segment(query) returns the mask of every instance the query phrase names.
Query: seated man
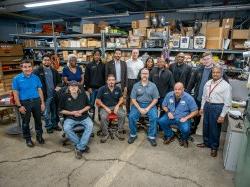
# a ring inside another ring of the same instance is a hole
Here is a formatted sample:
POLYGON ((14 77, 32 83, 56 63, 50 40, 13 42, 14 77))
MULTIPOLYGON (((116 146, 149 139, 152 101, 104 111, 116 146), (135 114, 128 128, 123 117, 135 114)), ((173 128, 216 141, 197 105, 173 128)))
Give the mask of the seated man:
POLYGON ((156 140, 157 122, 157 113, 157 109, 156 105, 158 101, 159 95, 158 89, 157 89, 156 85, 148 80, 149 76, 149 70, 145 68, 144 67, 141 71, 141 81, 134 84, 131 94, 131 99, 132 103, 131 110, 129 114, 129 120, 130 136, 127 143, 131 144, 134 142, 137 137, 136 132, 137 134, 137 122, 141 115, 147 115, 149 118, 149 122, 150 124, 148 130, 148 139, 152 146, 157 146, 156 140))
POLYGON ((93 123, 89 116, 88 115, 88 111, 90 108, 90 103, 87 96, 85 92, 79 89, 79 83, 75 81, 71 81, 70 80, 68 89, 65 94, 63 94, 60 100, 59 109, 60 113, 64 115, 65 119, 63 127, 65 132, 68 137, 75 145, 75 154, 77 159, 81 159, 82 155, 83 152, 87 152, 89 151, 89 147, 87 145, 92 132, 93 127, 93 123), (80 125, 84 126, 84 133, 83 133, 81 138, 79 138, 75 132, 74 133, 73 129, 75 125, 80 125))
POLYGON ((197 115, 198 111, 198 108, 195 101, 191 95, 185 92, 184 91, 184 87, 183 83, 177 82, 174 87, 174 91, 168 93, 164 99, 163 104, 162 102, 162 107, 166 114, 161 117, 158 121, 159 125, 160 125, 164 132, 164 144, 168 144, 172 142, 174 139, 174 134, 170 126, 176 124, 178 127, 181 133, 181 138, 180 145, 185 147, 186 149, 188 146, 188 141, 190 130, 190 119, 197 115))
POLYGON ((102 133, 104 137, 100 141, 104 143, 107 140, 108 136, 108 126, 109 122, 107 118, 110 113, 114 112, 118 117, 118 131, 116 135, 120 141, 125 139, 123 136, 122 132, 125 121, 125 117, 126 115, 121 105, 123 104, 123 98, 121 89, 117 86, 115 85, 116 79, 115 81, 115 77, 112 73, 107 76, 107 85, 103 86, 99 88, 97 96, 96 103, 100 108, 101 126, 102 133))

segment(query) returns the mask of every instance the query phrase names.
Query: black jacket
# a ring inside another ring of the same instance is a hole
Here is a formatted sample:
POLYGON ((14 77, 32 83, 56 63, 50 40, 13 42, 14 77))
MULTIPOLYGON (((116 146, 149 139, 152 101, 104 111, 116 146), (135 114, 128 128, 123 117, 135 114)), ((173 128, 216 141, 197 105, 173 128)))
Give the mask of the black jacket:
MULTIPOLYGON (((120 61, 121 67, 121 87, 123 92, 124 88, 125 86, 126 88, 127 82, 127 67, 126 62, 122 61, 120 61)), ((116 61, 112 60, 110 61, 106 64, 105 77, 107 79, 108 74, 114 74, 116 76, 115 62, 116 61)))
MULTIPOLYGON (((200 84, 201 84, 202 77, 204 70, 204 66, 202 65, 192 72, 190 80, 187 87, 187 92, 190 93, 194 88, 194 98, 196 99, 198 97, 200 84)), ((227 81, 228 82, 229 82, 228 78, 224 72, 223 75, 223 79, 227 81)), ((211 73, 210 72, 208 80, 212 79, 212 70, 211 73)))
POLYGON ((85 70, 84 81, 85 85, 87 89, 90 88, 98 89, 99 88, 104 85, 105 85, 105 63, 104 65, 101 61, 97 66, 97 64, 96 62, 92 62, 88 64, 87 65, 85 70))
POLYGON ((161 98, 165 97, 167 93, 173 90, 174 84, 174 79, 173 75, 170 70, 166 69, 164 69, 159 78, 159 70, 161 70, 157 67, 156 67, 152 69, 150 73, 149 80, 154 83, 155 83, 157 87, 161 98))
MULTIPOLYGON (((36 69, 35 69, 33 73, 38 76, 42 84, 42 89, 45 101, 47 98, 47 90, 46 79, 43 66, 42 65, 40 66, 36 69)), ((51 68, 53 77, 53 80, 55 87, 60 85, 62 82, 61 78, 58 72, 53 68, 51 68)))
POLYGON ((174 63, 170 65, 169 69, 172 73, 174 77, 175 82, 182 82, 184 85, 185 89, 187 88, 191 75, 192 70, 191 66, 190 66, 186 64, 185 63, 180 66, 177 65, 177 63, 174 63), (178 73, 178 68, 181 71, 179 72, 178 73))

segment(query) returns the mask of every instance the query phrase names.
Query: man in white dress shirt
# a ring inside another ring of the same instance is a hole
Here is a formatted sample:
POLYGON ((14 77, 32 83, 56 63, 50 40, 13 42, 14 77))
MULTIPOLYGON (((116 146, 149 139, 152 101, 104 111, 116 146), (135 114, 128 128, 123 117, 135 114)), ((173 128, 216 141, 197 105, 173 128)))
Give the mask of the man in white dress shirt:
POLYGON ((223 73, 223 69, 219 66, 214 66, 212 70, 212 79, 205 84, 202 98, 200 114, 204 114, 203 125, 203 143, 196 145, 201 148, 207 147, 211 149, 211 157, 217 157, 217 152, 219 145, 220 140, 221 126, 224 122, 225 117, 230 109, 232 100, 232 89, 229 83, 226 82, 222 77, 223 73))
POLYGON ((126 102, 126 106, 127 114, 129 114, 130 110, 130 96, 133 86, 138 80, 137 78, 140 70, 144 67, 144 63, 139 59, 138 58, 139 54, 139 50, 138 49, 134 49, 133 48, 131 57, 130 59, 126 61, 127 65, 127 79, 128 77, 127 86, 127 91, 126 102))

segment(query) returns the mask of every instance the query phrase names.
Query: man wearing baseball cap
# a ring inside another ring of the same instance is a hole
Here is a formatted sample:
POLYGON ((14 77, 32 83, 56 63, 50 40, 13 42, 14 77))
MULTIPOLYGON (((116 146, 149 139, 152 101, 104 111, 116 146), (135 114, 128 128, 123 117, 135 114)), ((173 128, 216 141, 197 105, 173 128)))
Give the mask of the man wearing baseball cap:
POLYGON ((59 111, 63 114, 65 119, 63 127, 66 134, 70 140, 74 143, 75 147, 75 155, 77 159, 81 159, 82 158, 82 154, 89 151, 89 147, 87 145, 92 132, 93 127, 93 123, 89 116, 88 115, 88 111, 90 108, 90 103, 88 98, 84 90, 79 89, 79 83, 75 81, 70 81, 68 85, 69 85, 67 90, 65 94, 61 97, 59 104, 59 111), (76 125, 80 125, 84 126, 84 132, 80 138, 79 138, 73 130, 73 129, 76 125))

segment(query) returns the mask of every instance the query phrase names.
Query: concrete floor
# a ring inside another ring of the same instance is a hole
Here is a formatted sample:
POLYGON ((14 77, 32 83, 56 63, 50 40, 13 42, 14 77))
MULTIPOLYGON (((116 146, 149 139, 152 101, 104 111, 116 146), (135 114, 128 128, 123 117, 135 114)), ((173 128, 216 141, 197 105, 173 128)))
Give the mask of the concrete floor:
POLYGON ((83 160, 76 160, 74 156, 73 147, 70 145, 63 147, 61 143, 61 132, 56 132, 50 135, 44 132, 44 137, 46 141, 46 145, 37 145, 33 148, 26 147, 23 139, 19 136, 10 136, 5 134, 5 129, 10 125, 0 124, 0 186, 4 187, 27 186, 93 186, 103 187, 110 186, 183 186, 205 186, 228 187, 233 186, 233 174, 223 170, 222 153, 221 149, 217 158, 210 157, 210 149, 197 149, 195 144, 201 141, 202 136, 194 135, 194 142, 190 144, 188 149, 179 146, 178 142, 176 141, 169 145, 163 145, 161 137, 157 139, 158 147, 152 147, 148 142, 144 132, 139 132, 138 138, 134 144, 130 145, 126 141, 122 142, 116 139, 110 140, 105 144, 101 144, 97 136, 91 139, 90 146, 91 152, 84 155, 83 160))

